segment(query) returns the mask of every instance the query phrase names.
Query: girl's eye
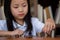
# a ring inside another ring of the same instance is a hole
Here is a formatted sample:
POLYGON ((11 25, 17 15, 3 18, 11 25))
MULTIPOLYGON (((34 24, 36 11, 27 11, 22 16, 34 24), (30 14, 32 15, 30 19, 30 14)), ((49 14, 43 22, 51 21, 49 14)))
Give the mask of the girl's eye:
POLYGON ((17 8, 19 7, 15 7, 13 8, 17 8))
POLYGON ((26 7, 28 5, 23 5, 23 7, 26 7))

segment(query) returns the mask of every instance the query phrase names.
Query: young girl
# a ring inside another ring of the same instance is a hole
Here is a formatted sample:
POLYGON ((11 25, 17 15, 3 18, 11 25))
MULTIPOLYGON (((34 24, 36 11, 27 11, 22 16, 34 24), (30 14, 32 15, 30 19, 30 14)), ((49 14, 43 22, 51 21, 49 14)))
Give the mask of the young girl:
POLYGON ((47 20, 45 24, 41 23, 37 18, 31 16, 30 9, 30 3, 29 5, 30 1, 29 3, 30 0, 4 0, 4 11, 6 18, 6 20, 0 20, 0 35, 2 36, 7 35, 11 35, 11 36, 15 35, 19 35, 22 36, 20 35, 29 36, 36 36, 36 33, 44 31, 43 32, 49 33, 53 28, 54 30, 55 26, 55 25, 53 20, 49 19, 47 20))

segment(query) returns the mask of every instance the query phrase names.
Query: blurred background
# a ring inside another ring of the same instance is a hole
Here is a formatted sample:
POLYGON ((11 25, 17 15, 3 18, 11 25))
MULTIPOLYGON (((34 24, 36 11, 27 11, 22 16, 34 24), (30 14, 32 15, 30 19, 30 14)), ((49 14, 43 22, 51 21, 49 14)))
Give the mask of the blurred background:
MULTIPOLYGON (((55 31, 54 34, 55 37, 59 36, 60 38, 60 0, 30 0, 31 13, 33 17, 34 16, 38 18, 39 18, 40 21, 44 23, 46 20, 46 19, 51 18, 55 21, 56 27, 57 28, 53 31, 55 31)), ((0 0, 0 20, 5 20, 4 11, 4 0, 0 0)))

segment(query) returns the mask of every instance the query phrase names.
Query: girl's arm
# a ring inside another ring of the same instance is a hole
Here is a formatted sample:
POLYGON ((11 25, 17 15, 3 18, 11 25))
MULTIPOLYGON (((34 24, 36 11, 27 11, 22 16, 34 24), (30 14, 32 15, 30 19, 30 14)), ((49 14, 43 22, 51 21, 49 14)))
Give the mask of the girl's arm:
POLYGON ((6 31, 0 30, 0 36, 12 36, 19 35, 23 34, 23 31, 21 30, 15 29, 17 30, 11 31, 6 31))
POLYGON ((0 36, 12 36, 12 32, 10 31, 6 31, 0 30, 0 36))

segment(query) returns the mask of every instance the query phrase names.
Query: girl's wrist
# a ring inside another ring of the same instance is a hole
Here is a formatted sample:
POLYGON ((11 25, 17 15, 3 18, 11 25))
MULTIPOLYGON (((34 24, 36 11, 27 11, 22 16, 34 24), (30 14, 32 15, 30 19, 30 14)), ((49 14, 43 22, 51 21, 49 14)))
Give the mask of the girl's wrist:
POLYGON ((12 36, 14 35, 12 30, 11 32, 10 30, 9 35, 12 36))

